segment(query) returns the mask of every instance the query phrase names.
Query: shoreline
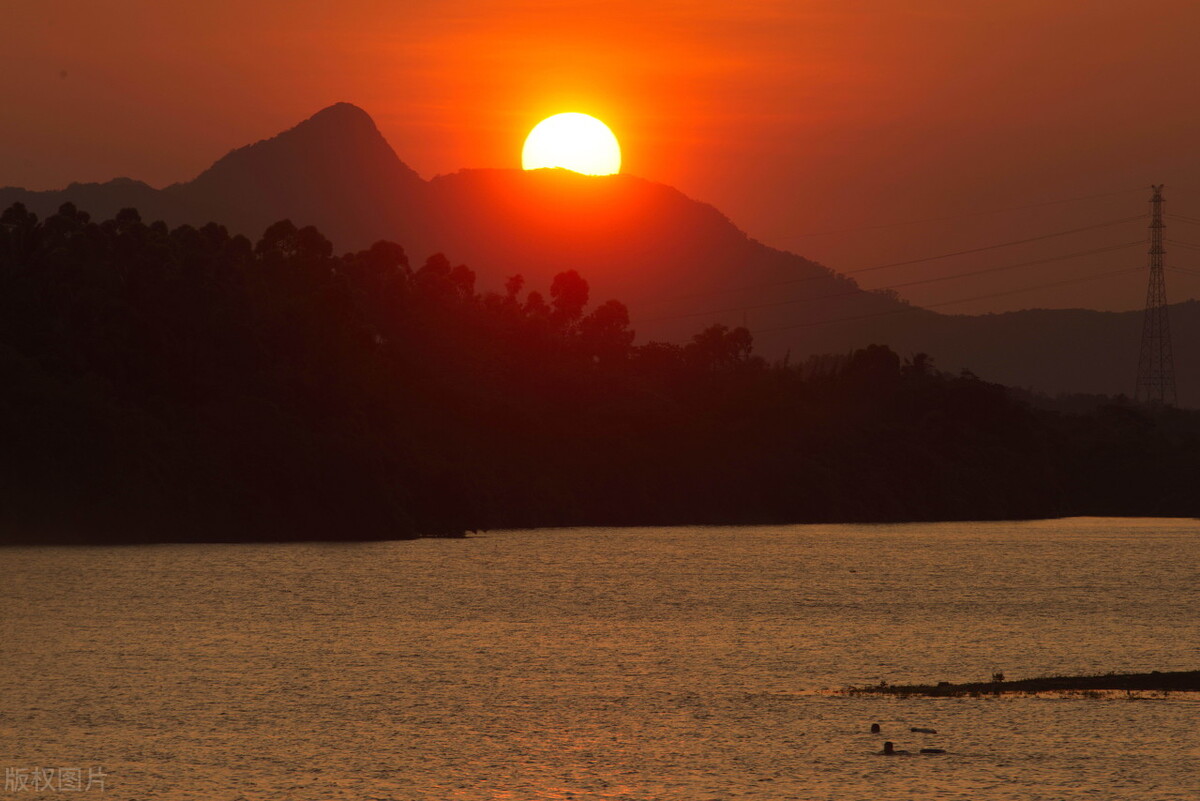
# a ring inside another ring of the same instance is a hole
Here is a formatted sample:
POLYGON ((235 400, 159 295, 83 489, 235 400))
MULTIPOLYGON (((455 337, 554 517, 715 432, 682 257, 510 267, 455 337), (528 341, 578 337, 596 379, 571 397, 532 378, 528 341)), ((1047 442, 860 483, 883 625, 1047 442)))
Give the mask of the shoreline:
POLYGON ((1178 521, 1196 522, 1199 518, 1174 515, 1161 516, 1101 514, 1066 514, 1052 517, 994 517, 898 520, 804 520, 784 522, 763 522, 695 521, 675 523, 641 522, 546 523, 526 526, 507 525, 459 530, 444 530, 421 534, 406 532, 353 536, 283 535, 253 534, 204 537, 189 535, 174 538, 154 535, 114 536, 84 532, 42 531, 17 533, 0 529, 0 549, 30 547, 116 547, 152 545, 211 544, 249 545, 262 544, 362 544, 380 542, 408 542, 422 540, 470 540, 509 532, 572 529, 640 528, 767 528, 801 526, 912 526, 963 523, 1029 523, 1080 520, 1141 520, 1161 522, 1178 521))
POLYGON ((1021 693, 1030 694, 1044 692, 1081 692, 1085 693, 1110 691, 1141 692, 1200 692, 1200 670, 1163 672, 1157 671, 1138 673, 1036 677, 1020 680, 960 683, 940 682, 929 684, 890 685, 883 683, 871 686, 844 688, 839 694, 855 696, 863 695, 945 697, 972 697, 1021 693))

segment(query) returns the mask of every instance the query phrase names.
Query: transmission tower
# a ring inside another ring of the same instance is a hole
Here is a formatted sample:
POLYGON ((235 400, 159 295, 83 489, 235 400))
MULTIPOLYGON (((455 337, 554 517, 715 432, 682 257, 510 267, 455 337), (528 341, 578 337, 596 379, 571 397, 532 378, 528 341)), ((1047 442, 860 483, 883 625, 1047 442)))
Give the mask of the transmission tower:
POLYGON ((1163 185, 1154 185, 1150 203, 1151 211, 1149 263, 1149 279, 1139 362, 1135 399, 1145 402, 1174 405, 1176 401, 1176 388, 1164 277, 1163 216, 1163 185))

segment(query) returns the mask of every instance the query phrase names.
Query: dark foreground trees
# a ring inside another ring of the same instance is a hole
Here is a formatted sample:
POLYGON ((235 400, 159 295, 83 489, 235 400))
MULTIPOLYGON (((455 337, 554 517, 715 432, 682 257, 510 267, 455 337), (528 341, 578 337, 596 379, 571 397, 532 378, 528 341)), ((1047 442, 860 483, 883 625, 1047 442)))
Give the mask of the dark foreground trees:
POLYGON ((883 346, 791 365, 768 365, 753 356, 750 332, 713 325, 684 346, 657 343, 635 346, 626 308, 614 300, 591 306, 586 280, 566 269, 544 292, 514 276, 500 292, 479 292, 472 271, 437 254, 415 268, 393 242, 339 257, 319 231, 280 221, 255 244, 212 223, 201 228, 145 224, 132 209, 99 224, 69 204, 43 222, 16 205, 0 215, 0 535, 6 541, 360 538, 455 535, 471 529, 564 524, 743 523, 1005 518, 1084 514, 1197 514, 1191 490, 1200 476, 1195 414, 1107 405, 1082 416, 1034 410, 995 384, 938 373, 922 355, 905 361, 883 346))

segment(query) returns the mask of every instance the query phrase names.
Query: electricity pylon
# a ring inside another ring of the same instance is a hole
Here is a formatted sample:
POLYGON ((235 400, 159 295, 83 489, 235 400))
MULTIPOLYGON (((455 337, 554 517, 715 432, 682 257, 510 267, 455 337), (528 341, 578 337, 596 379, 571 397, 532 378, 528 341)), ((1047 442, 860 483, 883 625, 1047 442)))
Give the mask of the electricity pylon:
POLYGON ((1164 277, 1163 216, 1163 185, 1152 185, 1149 263, 1149 278, 1135 396, 1136 400, 1153 403, 1174 405, 1176 401, 1176 388, 1164 277))

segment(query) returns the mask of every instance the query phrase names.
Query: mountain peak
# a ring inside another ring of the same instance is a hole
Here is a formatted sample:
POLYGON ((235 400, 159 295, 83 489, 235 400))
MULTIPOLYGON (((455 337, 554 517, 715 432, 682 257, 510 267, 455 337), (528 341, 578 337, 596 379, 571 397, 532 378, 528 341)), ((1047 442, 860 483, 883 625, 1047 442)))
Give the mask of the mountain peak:
POLYGON ((398 159, 366 111, 348 102, 340 102, 325 108, 298 124, 270 138, 233 150, 197 178, 201 183, 230 170, 240 171, 251 165, 259 165, 264 161, 283 161, 290 167, 299 167, 298 159, 315 159, 319 162, 339 161, 346 158, 365 157, 387 162, 386 171, 394 177, 410 180, 419 180, 418 176, 398 159))
POLYGON ((425 182, 398 158, 367 112, 353 104, 342 102, 330 106, 271 138, 231 151, 191 182, 169 188, 188 206, 215 219, 238 219, 243 227, 255 232, 286 216, 300 225, 320 223, 323 232, 340 247, 359 247, 376 239, 379 231, 395 230, 396 198, 420 192, 425 182))
POLYGON ((322 109, 290 130, 294 131, 307 127, 315 127, 358 128, 378 132, 377 128, 373 119, 365 110, 353 104, 342 101, 322 109))

